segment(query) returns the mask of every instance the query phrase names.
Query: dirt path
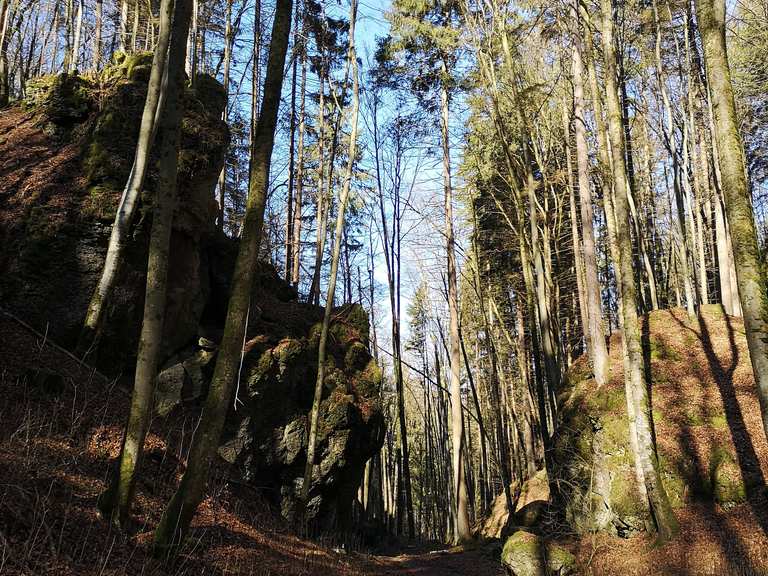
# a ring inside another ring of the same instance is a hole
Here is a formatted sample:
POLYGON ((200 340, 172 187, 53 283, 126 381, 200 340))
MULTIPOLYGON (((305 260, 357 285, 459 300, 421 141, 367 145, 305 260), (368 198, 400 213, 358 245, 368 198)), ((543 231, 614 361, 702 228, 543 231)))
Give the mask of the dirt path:
POLYGON ((375 563, 382 566, 379 573, 383 575, 398 574, 425 576, 503 576, 504 572, 498 558, 498 548, 491 546, 466 550, 457 549, 439 550, 421 550, 407 551, 397 556, 377 556, 373 559, 375 563))

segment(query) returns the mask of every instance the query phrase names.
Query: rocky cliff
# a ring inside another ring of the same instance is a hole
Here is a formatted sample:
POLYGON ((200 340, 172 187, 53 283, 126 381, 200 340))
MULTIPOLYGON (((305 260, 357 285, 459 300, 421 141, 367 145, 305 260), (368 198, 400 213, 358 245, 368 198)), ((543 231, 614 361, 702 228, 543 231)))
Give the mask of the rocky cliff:
MULTIPOLYGON (((69 346, 76 341, 92 290, 100 275, 112 220, 132 163, 151 64, 151 54, 141 53, 128 57, 120 53, 100 75, 60 75, 43 77, 29 82, 23 106, 4 112, 0 132, 0 231, 0 303, 60 343, 69 346)), ((179 200, 173 228, 169 295, 164 354, 169 354, 194 339, 215 279, 215 204, 213 192, 228 142, 228 130, 220 115, 225 103, 223 88, 209 76, 199 76, 194 89, 185 90, 178 186, 179 200)), ((146 181, 131 244, 110 309, 99 349, 88 359, 112 376, 131 368, 136 349, 142 312, 151 207, 156 178, 154 158, 146 181)))
MULTIPOLYGON (((102 268, 114 212, 132 163, 151 64, 150 54, 120 55, 99 75, 56 75, 31 81, 24 103, 0 114, 0 305, 66 348, 75 344, 93 288, 102 268)), ((178 183, 179 199, 173 227, 162 371, 158 378, 157 411, 163 415, 188 412, 194 419, 206 394, 223 326, 237 244, 216 231, 214 190, 228 141, 228 131, 220 116, 225 102, 222 88, 212 77, 198 76, 194 88, 185 90, 178 183)), ((299 302, 296 291, 282 280, 270 265, 259 266, 252 296, 246 344, 237 396, 233 401, 220 455, 231 464, 238 478, 258 488, 290 518, 306 462, 307 424, 317 373, 317 349, 323 309, 299 302)), ((308 513, 319 529, 347 528, 354 496, 367 461, 383 443, 383 419, 379 400, 382 375, 369 353, 367 315, 358 305, 334 309, 320 424, 319 446, 308 513)), ((98 347, 87 358, 109 376, 121 376, 129 387, 141 320, 153 192, 157 181, 153 161, 143 192, 130 248, 98 347)))

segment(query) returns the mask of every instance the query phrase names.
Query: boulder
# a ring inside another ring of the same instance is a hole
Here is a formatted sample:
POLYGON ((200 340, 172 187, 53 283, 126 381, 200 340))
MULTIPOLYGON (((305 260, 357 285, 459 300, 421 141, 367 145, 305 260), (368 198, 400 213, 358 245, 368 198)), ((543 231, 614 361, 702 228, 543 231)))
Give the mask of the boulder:
POLYGON ((502 550, 501 560, 509 576, 566 576, 575 573, 575 557, 565 549, 550 542, 537 535, 524 531, 517 531, 507 539, 502 550))
MULTIPOLYGON (((302 335, 295 332, 273 341, 268 338, 260 338, 244 357, 239 392, 229 418, 220 455, 238 466, 245 480, 266 489, 265 493, 279 508, 286 519, 293 519, 302 485, 307 455, 309 420, 317 374, 318 334, 319 326, 317 322, 302 335)), ((317 530, 345 530, 349 528, 353 501, 362 478, 366 462, 382 447, 384 435, 384 421, 380 403, 381 373, 363 342, 367 342, 367 321, 359 323, 363 308, 353 305, 333 310, 326 373, 320 410, 317 453, 306 517, 317 530), (354 363, 345 363, 348 356, 354 356, 354 363)), ((319 309, 305 309, 311 318, 319 309)))

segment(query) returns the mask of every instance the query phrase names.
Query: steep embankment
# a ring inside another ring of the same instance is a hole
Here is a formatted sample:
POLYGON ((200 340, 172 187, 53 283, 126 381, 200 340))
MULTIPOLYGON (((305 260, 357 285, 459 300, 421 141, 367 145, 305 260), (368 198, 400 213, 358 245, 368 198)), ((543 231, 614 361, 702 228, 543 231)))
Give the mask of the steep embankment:
POLYGON ((615 334, 611 341, 612 380, 601 389, 596 389, 593 380, 584 377, 584 360, 577 361, 569 377, 573 385, 561 394, 561 422, 556 443, 557 479, 568 529, 576 533, 570 541, 585 574, 768 574, 768 506, 766 500, 766 479, 768 475, 768 445, 765 439, 741 320, 723 315, 720 305, 704 306, 698 319, 691 319, 681 309, 653 312, 644 324, 643 338, 650 378, 654 422, 663 481, 682 526, 678 538, 662 547, 653 547, 648 537, 618 538, 639 534, 646 519, 639 502, 629 443, 621 359, 621 341, 615 334))
MULTIPOLYGON (((95 518, 94 502, 120 446, 142 309, 152 194, 157 181, 154 167, 149 171, 131 241, 99 347, 86 358, 110 378, 81 363, 55 343, 72 346, 103 263, 110 224, 131 165, 146 88, 151 54, 119 55, 98 75, 57 75, 33 80, 24 102, 0 113, 0 349, 0 573, 100 574, 141 572, 145 565, 155 568, 143 548, 185 465, 184 459, 211 375, 222 330, 237 243, 216 232, 214 189, 227 141, 227 127, 221 120, 223 93, 217 81, 201 75, 185 94, 179 169, 179 201, 172 234, 170 281, 156 415, 141 468, 132 536, 119 538, 95 518)), ((267 264, 257 267, 238 395, 232 406, 216 472, 181 572, 218 573, 231 566, 247 574, 357 573, 346 559, 286 534, 279 512, 289 516, 306 460, 306 424, 315 386, 321 308, 299 302, 295 291, 267 264)), ((368 318, 359 306, 346 306, 333 311, 318 443, 318 459, 307 511, 318 530, 345 528, 366 461, 380 448, 383 438, 383 418, 379 401, 381 374, 368 350, 368 318)))

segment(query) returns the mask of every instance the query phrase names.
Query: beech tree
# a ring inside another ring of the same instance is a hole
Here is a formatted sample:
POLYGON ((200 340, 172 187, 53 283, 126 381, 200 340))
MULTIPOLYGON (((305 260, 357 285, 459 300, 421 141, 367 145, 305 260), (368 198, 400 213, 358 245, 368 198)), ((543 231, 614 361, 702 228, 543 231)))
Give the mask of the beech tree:
POLYGON ((696 0, 696 10, 702 42, 714 120, 714 136, 717 143, 718 159, 726 212, 731 235, 738 290, 753 371, 760 401, 764 432, 768 438, 768 322, 768 297, 765 274, 761 261, 750 194, 744 162, 744 147, 738 120, 726 46, 725 27, 725 0, 696 0))
POLYGON ((184 74, 183 65, 191 8, 190 0, 165 1, 162 6, 167 12, 163 17, 167 21, 172 18, 171 35, 167 66, 166 110, 157 122, 160 141, 158 148, 158 173, 157 192, 154 199, 143 319, 138 351, 130 413, 115 474, 108 489, 99 500, 100 512, 122 526, 127 522, 134 493, 136 473, 154 405, 154 387, 162 345, 172 224, 176 200, 177 163, 180 144, 181 99, 184 88, 184 74))
POLYGON ((274 139, 283 81, 283 72, 291 28, 292 0, 278 0, 272 30, 262 105, 252 149, 250 190, 238 255, 236 262, 224 333, 220 345, 214 373, 201 417, 189 455, 187 468, 179 486, 163 514, 154 535, 154 547, 158 554, 174 554, 185 537, 195 512, 203 497, 211 463, 217 450, 235 381, 251 304, 251 290, 260 247, 274 139))
POLYGON ((622 328, 627 409, 630 425, 630 436, 635 436, 632 444, 638 479, 645 490, 659 539, 665 541, 673 537, 679 528, 661 479, 660 467, 656 450, 650 401, 645 373, 639 320, 637 314, 637 290, 634 277, 630 228, 626 169, 619 94, 615 79, 617 58, 614 43, 614 14, 611 0, 601 0, 602 22, 602 44, 605 72, 605 90, 607 109, 608 133, 611 149, 614 190, 614 209, 616 224, 616 240, 618 252, 617 272, 621 301, 622 328))

